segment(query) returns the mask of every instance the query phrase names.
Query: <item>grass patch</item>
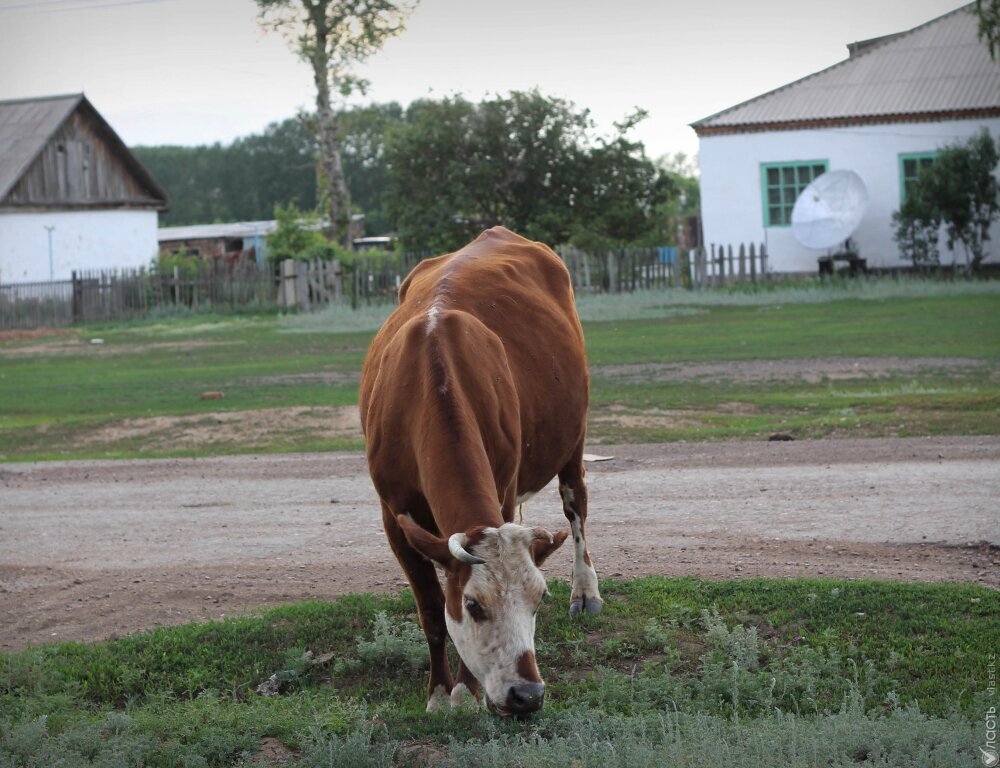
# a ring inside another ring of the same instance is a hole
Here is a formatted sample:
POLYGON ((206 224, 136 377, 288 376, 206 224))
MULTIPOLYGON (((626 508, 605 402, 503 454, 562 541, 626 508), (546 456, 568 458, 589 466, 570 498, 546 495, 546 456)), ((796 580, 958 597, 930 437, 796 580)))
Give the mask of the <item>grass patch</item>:
MULTIPOLYGON (((581 298, 581 307, 593 306, 592 316, 629 318, 585 321, 588 356, 594 372, 591 434, 595 440, 632 442, 686 440, 755 439, 777 431, 792 431, 799 437, 925 434, 996 434, 1000 421, 998 369, 1000 293, 995 283, 920 283, 863 281, 858 284, 692 293, 682 291, 581 298), (709 363, 720 367, 712 376, 663 378, 653 370, 623 375, 615 368, 709 363), (814 359, 860 361, 856 374, 825 381, 802 378, 814 359), (753 361, 787 361, 786 367, 770 377, 743 377, 734 366, 753 361), (881 370, 879 360, 914 360, 931 362, 881 370)), ((174 318, 75 329, 71 334, 0 344, 0 460, 206 455, 360 448, 360 432, 329 434, 289 410, 355 406, 359 371, 373 331, 352 329, 378 323, 386 308, 374 307, 342 322, 343 307, 314 315, 174 318), (232 414, 255 414, 258 421, 273 411, 277 416, 266 429, 230 436, 212 426, 232 414), (207 419, 199 432, 178 421, 190 416, 207 419), (224 399, 200 400, 202 392, 224 392, 224 399), (170 440, 179 429, 188 437, 170 440)))
POLYGON ((546 709, 526 723, 501 721, 474 709, 426 715, 426 647, 416 627, 415 607, 408 591, 392 597, 355 594, 332 603, 307 603, 271 609, 253 617, 159 629, 106 643, 50 645, 0 656, 0 765, 244 765, 266 739, 276 740, 303 765, 658 765, 669 759, 692 765, 716 765, 720 754, 735 765, 971 765, 981 736, 976 729, 987 702, 983 681, 991 646, 1000 631, 1000 595, 980 587, 827 580, 711 582, 688 578, 604 582, 605 613, 581 620, 568 617, 568 586, 552 582, 553 598, 540 613, 536 639, 539 664, 549 686, 546 709), (285 683, 282 695, 258 697, 252 689, 276 671, 285 683))

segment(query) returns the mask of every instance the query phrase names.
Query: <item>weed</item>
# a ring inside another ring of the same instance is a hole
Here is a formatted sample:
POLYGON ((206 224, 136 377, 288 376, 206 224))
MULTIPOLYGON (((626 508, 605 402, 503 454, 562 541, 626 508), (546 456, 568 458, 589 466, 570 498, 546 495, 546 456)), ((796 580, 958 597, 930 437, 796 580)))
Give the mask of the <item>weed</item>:
POLYGON ((357 659, 343 658, 338 660, 334 670, 336 674, 346 674, 363 668, 390 671, 406 671, 415 672, 429 667, 429 656, 425 637, 421 629, 414 623, 403 620, 399 621, 391 619, 385 611, 378 611, 375 615, 373 623, 372 636, 370 640, 358 638, 355 643, 357 659))

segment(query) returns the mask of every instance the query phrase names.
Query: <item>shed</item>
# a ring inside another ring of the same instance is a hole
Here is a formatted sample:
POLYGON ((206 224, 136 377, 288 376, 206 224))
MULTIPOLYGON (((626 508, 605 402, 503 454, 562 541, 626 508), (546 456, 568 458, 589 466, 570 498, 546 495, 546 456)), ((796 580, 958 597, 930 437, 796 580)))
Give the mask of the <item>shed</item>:
POLYGON ((266 259, 267 245, 265 237, 275 231, 278 223, 274 220, 164 227, 159 229, 157 235, 160 254, 184 252, 190 255, 213 260, 224 259, 231 262, 248 260, 262 263, 266 259))
POLYGON ((167 195, 82 93, 40 98, 0 101, 0 283, 17 283, 68 279, 74 271, 136 267, 148 265, 157 252, 157 215, 167 207, 167 195))
MULTIPOLYGON (((692 123, 699 138, 703 234, 706 246, 766 241, 771 270, 788 273, 816 273, 820 254, 801 245, 792 236, 789 217, 796 198, 814 177, 828 170, 847 169, 856 172, 866 185, 870 204, 852 239, 870 268, 894 268, 908 265, 893 239, 892 214, 897 211, 921 163, 930 162, 942 147, 966 140, 986 128, 995 139, 1000 135, 1000 67, 977 36, 977 22, 971 3, 909 30, 847 45, 848 58, 825 69, 692 123)), ((955 256, 947 252, 942 239, 942 263, 950 263, 955 256)), ((1000 226, 993 226, 992 243, 1000 242, 1000 226)), ((996 245, 991 261, 997 261, 996 245)))

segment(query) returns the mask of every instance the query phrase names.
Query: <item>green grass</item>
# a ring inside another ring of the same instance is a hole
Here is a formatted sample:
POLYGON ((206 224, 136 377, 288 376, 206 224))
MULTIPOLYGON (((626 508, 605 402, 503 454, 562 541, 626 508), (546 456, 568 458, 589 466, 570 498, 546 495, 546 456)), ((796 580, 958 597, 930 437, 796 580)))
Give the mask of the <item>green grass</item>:
MULTIPOLYGON (((932 284, 869 281, 853 285, 822 285, 741 292, 663 292, 580 299, 582 315, 606 319, 585 321, 588 355, 594 371, 590 435, 595 442, 759 439, 780 430, 800 437, 944 434, 996 434, 1000 429, 1000 323, 1000 292, 996 283, 932 284), (979 365, 931 364, 877 375, 863 366, 851 377, 809 382, 793 370, 775 378, 744 378, 725 371, 692 380, 620 373, 618 366, 803 360, 813 358, 963 358, 979 365)), ((359 449, 361 435, 323 435, 294 419, 278 418, 265 435, 214 437, 211 420, 216 413, 345 406, 356 403, 358 373, 372 333, 388 308, 373 307, 351 316, 342 308, 309 316, 224 318, 204 316, 75 329, 70 335, 0 343, 0 459, 8 461, 60 458, 108 458, 359 449), (177 417, 205 417, 201 436, 178 439, 188 428, 177 417), (205 391, 224 391, 224 400, 199 400, 205 391)))
POLYGON ((568 617, 568 586, 552 581, 552 598, 540 612, 536 642, 539 664, 548 686, 546 708, 527 722, 502 721, 474 709, 426 715, 426 650, 417 630, 412 596, 354 595, 329 603, 306 603, 267 610, 256 616, 155 630, 105 643, 50 645, 0 656, 0 765, 235 765, 253 755, 265 737, 278 740, 308 765, 601 765, 718 764, 719 754, 731 756, 725 764, 768 766, 847 765, 947 766, 976 764, 979 723, 988 701, 984 683, 987 663, 1000 635, 1000 594, 980 587, 824 580, 711 582, 694 579, 646 579, 604 582, 605 613, 580 620, 568 617), (287 685, 282 695, 268 699, 252 693, 255 686, 279 670, 287 685), (304 651, 334 654, 319 665, 303 659, 304 651))

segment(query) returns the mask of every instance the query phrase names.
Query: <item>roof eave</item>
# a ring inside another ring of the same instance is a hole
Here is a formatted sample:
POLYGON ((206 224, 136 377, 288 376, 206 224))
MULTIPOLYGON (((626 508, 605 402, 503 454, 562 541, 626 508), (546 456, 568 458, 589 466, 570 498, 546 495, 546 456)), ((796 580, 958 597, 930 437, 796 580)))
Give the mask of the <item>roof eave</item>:
POLYGON ((991 107, 930 111, 876 115, 863 115, 823 118, 797 119, 782 120, 753 123, 707 125, 700 122, 690 124, 699 137, 730 134, 739 134, 794 130, 803 130, 860 125, 930 122, 953 120, 987 118, 1000 116, 1000 105, 991 107))

